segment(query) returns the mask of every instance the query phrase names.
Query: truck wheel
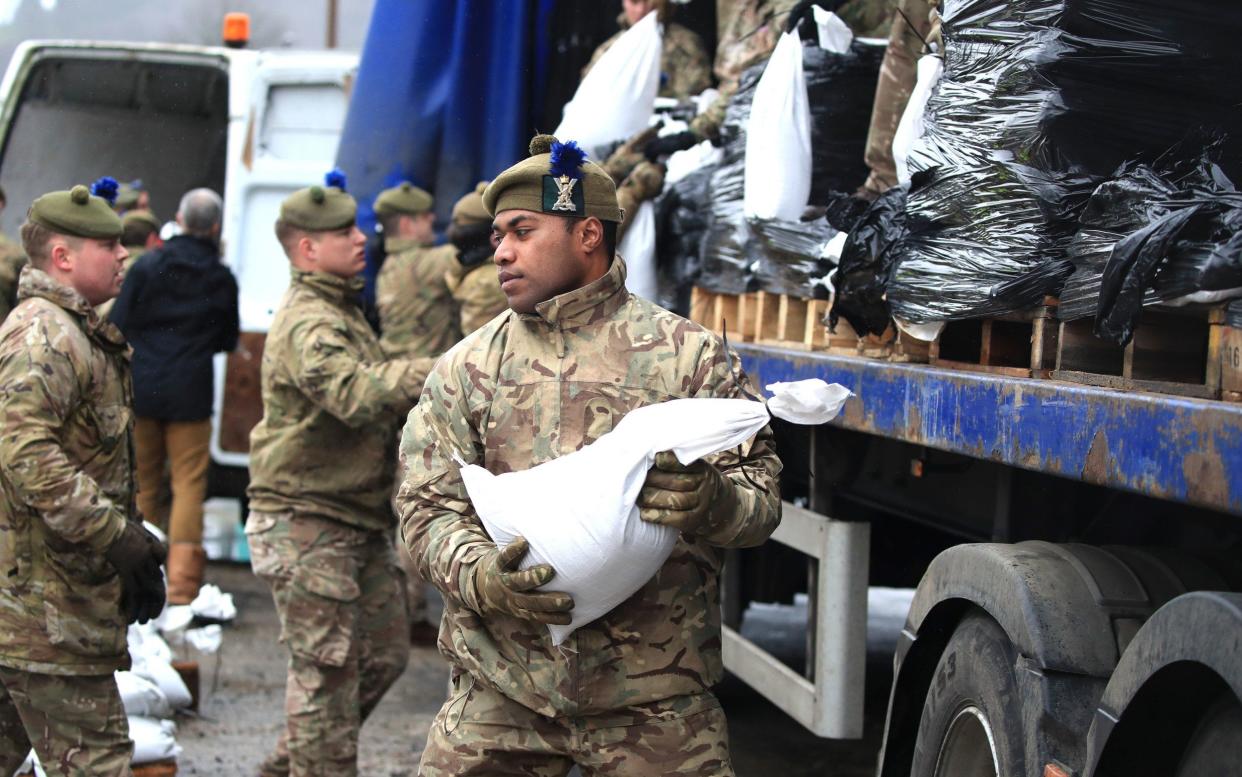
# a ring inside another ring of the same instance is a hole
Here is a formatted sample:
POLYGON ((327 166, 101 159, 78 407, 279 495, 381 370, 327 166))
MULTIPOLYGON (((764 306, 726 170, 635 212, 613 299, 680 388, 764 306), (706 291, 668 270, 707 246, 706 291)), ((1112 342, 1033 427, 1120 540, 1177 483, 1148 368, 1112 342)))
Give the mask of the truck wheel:
POLYGON ((913 760, 912 777, 994 777, 1025 774, 1020 702, 1015 673, 1016 652, 1002 628, 981 610, 974 609, 961 620, 946 646, 933 675, 921 716, 913 760))
POLYGON ((1242 703, 1230 692, 1226 691, 1224 697, 1207 712, 1192 736, 1176 773, 1177 777, 1242 777, 1242 703))

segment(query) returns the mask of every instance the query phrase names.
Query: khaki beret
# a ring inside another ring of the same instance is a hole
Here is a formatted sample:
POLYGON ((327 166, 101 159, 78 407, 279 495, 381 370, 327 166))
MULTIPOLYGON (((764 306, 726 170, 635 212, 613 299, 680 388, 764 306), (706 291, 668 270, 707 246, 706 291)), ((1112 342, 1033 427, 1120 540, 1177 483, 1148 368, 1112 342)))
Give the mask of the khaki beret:
POLYGON ((122 232, 122 222, 105 198, 91 194, 85 185, 76 185, 71 190, 51 192, 36 199, 29 209, 27 217, 30 221, 59 234, 96 239, 110 239, 119 238, 122 232))
POLYGON ((151 227, 158 232, 162 227, 162 223, 150 210, 142 209, 133 209, 125 212, 121 217, 121 222, 123 227, 127 227, 134 223, 143 223, 151 227))
POLYGON ((430 210, 434 202, 432 195, 408 182, 404 182, 399 185, 382 191, 377 197, 374 204, 374 211, 377 215, 384 216, 396 214, 403 214, 416 215, 430 210))
POLYGON ((481 181, 476 186, 474 190, 460 198, 453 206, 451 215, 453 223, 487 222, 491 220, 491 216, 484 205, 482 196, 489 182, 481 181))
POLYGON ((353 197, 338 187, 317 185, 301 189, 288 196, 280 205, 280 219, 291 226, 308 231, 328 231, 345 228, 355 223, 357 206, 353 197))
POLYGON ((124 210, 128 210, 136 207, 143 189, 139 181, 120 184, 119 186, 113 207, 124 210))
POLYGON ((605 221, 621 222, 623 215, 618 204, 615 185, 612 179, 599 165, 586 160, 586 154, 572 141, 563 144, 551 135, 536 135, 528 146, 531 156, 502 172, 483 192, 483 204, 491 216, 508 209, 519 209, 572 217, 593 216, 605 221))

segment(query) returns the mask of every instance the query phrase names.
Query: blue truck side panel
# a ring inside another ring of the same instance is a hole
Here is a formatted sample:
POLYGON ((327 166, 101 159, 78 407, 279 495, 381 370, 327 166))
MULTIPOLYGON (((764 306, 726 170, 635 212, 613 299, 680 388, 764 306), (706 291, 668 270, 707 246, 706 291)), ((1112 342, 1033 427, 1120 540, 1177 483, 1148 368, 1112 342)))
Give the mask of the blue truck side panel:
POLYGON ((758 385, 817 377, 844 385, 855 393, 836 425, 979 458, 1242 515, 1242 405, 1153 394, 1124 392, 1052 381, 1027 380, 740 344, 735 346, 747 371, 758 385))

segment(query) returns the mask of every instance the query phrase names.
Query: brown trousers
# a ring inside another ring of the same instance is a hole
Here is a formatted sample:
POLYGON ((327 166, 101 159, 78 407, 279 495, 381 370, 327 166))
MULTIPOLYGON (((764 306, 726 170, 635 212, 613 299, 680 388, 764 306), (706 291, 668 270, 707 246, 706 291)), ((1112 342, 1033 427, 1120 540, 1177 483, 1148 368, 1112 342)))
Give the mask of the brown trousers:
POLYGON ((135 424, 135 447, 138 488, 137 502, 143 517, 166 532, 170 543, 184 542, 201 544, 203 535, 203 505, 207 488, 207 475, 210 458, 209 446, 211 431, 210 419, 187 422, 173 422, 139 417, 135 424), (171 476, 171 510, 164 487, 166 472, 171 476))

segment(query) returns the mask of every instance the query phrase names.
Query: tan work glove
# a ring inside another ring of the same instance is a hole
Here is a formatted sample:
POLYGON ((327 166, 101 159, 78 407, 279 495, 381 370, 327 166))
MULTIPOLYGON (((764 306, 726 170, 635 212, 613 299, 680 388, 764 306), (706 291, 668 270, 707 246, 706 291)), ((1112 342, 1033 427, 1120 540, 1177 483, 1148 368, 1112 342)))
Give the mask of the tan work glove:
POLYGON ((726 523, 734 512, 735 494, 727 479, 712 465, 701 459, 684 467, 670 450, 657 454, 653 468, 649 471, 637 502, 642 520, 672 527, 686 534, 697 535, 710 533, 726 523))
POLYGON ((564 592, 546 592, 533 590, 550 582, 556 574, 551 565, 541 564, 522 571, 517 568, 529 549, 528 542, 522 537, 518 537, 504 548, 495 547, 475 565, 474 585, 484 614, 500 613, 545 624, 568 625, 571 620, 570 612, 574 605, 572 598, 564 592))

